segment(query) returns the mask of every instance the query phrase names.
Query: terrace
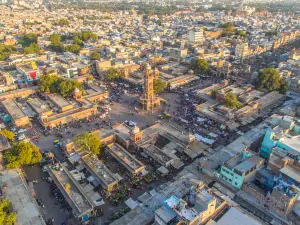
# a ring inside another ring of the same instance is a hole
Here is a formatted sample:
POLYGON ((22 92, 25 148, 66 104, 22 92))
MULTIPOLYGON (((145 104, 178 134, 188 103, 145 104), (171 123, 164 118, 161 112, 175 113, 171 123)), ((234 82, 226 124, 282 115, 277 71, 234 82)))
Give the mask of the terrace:
POLYGON ((128 170, 133 174, 136 174, 140 172, 145 168, 144 164, 143 164, 134 157, 122 147, 119 145, 115 143, 114 143, 107 146, 108 152, 120 163, 128 170))
POLYGON ((73 210, 73 214, 78 217, 82 217, 82 216, 90 213, 93 209, 93 204, 88 201, 86 197, 80 189, 79 185, 76 184, 76 182, 72 176, 62 164, 61 163, 61 168, 57 169, 59 168, 51 166, 48 167, 48 171, 50 175, 58 186, 61 191, 62 189, 62 193, 73 210), (67 184, 69 184, 69 186, 68 191, 66 188, 67 184))
POLYGON ((118 182, 113 173, 102 163, 94 156, 90 155, 85 155, 87 156, 83 156, 82 159, 85 164, 88 168, 90 172, 100 179, 100 183, 103 188, 106 189, 110 189, 117 185, 118 182))

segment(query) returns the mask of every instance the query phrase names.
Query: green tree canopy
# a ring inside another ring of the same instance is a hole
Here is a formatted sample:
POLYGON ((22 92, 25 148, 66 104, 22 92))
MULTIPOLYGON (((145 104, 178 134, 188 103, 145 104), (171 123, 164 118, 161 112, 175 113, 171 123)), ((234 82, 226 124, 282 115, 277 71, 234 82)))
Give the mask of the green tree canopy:
POLYGON ((80 47, 83 43, 83 41, 76 36, 74 38, 74 44, 80 45, 80 47))
POLYGON ((49 40, 51 41, 51 45, 50 46, 53 51, 58 52, 62 52, 63 48, 63 44, 61 43, 62 37, 62 36, 56 33, 51 35, 50 34, 49 40))
POLYGON ((69 21, 66 19, 60 19, 54 24, 61 26, 69 26, 69 21))
POLYGON ((64 79, 56 75, 46 74, 45 74, 40 77, 39 86, 41 92, 52 93, 57 93, 63 96, 64 97, 70 97, 73 95, 75 88, 77 88, 82 91, 82 84, 75 80, 64 79))
POLYGON ((0 131, 0 134, 4 136, 8 141, 13 142, 15 137, 15 134, 12 132, 6 129, 4 129, 0 131))
POLYGON ((209 66, 206 60, 202 58, 196 58, 192 60, 191 65, 191 69, 197 74, 208 74, 210 70, 209 67, 209 66))
POLYGON ((279 90, 283 82, 277 70, 273 68, 266 68, 261 70, 260 70, 256 83, 258 88, 264 88, 268 90, 269 91, 279 90))
POLYGON ((100 154, 101 141, 100 141, 99 137, 94 134, 89 133, 85 132, 80 134, 79 134, 75 137, 74 142, 77 145, 81 148, 85 150, 89 151, 97 155, 100 154))
POLYGON ((51 35, 50 34, 49 41, 51 41, 51 44, 59 44, 61 41, 61 35, 56 33, 55 33, 51 35))
POLYGON ((90 54, 90 59, 93 60, 99 60, 101 56, 99 55, 101 54, 95 52, 90 54))
POLYGON ((155 79, 153 85, 153 87, 155 94, 158 94, 164 91, 167 86, 161 79, 155 79))
POLYGON ((113 81, 119 79, 121 77, 121 73, 118 69, 111 67, 107 70, 107 71, 105 75, 106 76, 104 76, 107 81, 113 81))
POLYGON ((224 36, 228 36, 233 34, 234 33, 234 29, 235 27, 231 22, 227 22, 227 23, 221 25, 222 29, 223 27, 222 35, 224 36))
POLYGON ((242 105, 242 103, 237 100, 237 96, 231 92, 230 92, 226 94, 225 97, 225 106, 233 109, 240 108, 242 105))
POLYGON ((86 31, 82 31, 78 33, 76 33, 74 34, 74 38, 76 37, 83 41, 93 40, 97 40, 98 38, 98 36, 94 33, 92 31, 84 30, 86 31))
POLYGON ((15 143, 12 147, 11 150, 5 153, 4 156, 4 160, 5 164, 8 169, 12 169, 21 167, 23 165, 28 165, 37 163, 41 161, 42 160, 42 156, 38 148, 34 145, 23 141, 15 143))
POLYGON ((241 37, 245 37, 246 35, 246 31, 240 30, 235 30, 235 34, 241 36, 241 37))
POLYGON ((217 89, 213 89, 210 94, 212 98, 216 99, 216 97, 218 90, 217 89))
POLYGON ((15 224, 17 217, 15 212, 11 212, 12 210, 12 206, 10 202, 7 198, 2 198, 0 201, 0 225, 11 225, 15 224))
POLYGON ((57 93, 59 89, 59 85, 62 81, 63 79, 56 75, 46 74, 42 74, 39 81, 39 87, 41 92, 52 93, 57 93))
POLYGON ((73 94, 75 89, 77 88, 81 90, 82 90, 82 84, 80 83, 76 80, 64 80, 60 82, 58 86, 59 94, 63 96, 64 97, 71 97, 73 94))
POLYGON ((6 60, 9 56, 15 49, 14 47, 5 45, 4 44, 0 44, 0 61, 2 61, 6 60))
POLYGON ((282 81, 281 84, 280 89, 279 87, 279 92, 282 94, 286 94, 286 93, 288 90, 288 83, 286 81, 282 81))
POLYGON ((25 34, 22 41, 22 46, 25 47, 27 47, 31 45, 29 44, 36 43, 37 43, 37 35, 34 33, 27 33, 29 34, 25 34))
POLYGON ((79 52, 81 48, 80 45, 76 44, 72 44, 65 47, 65 49, 66 52, 78 53, 79 52))
POLYGON ((40 48, 38 44, 36 43, 31 43, 29 46, 24 48, 24 53, 27 54, 32 54, 34 53, 39 54, 40 52, 40 48))
POLYGON ((269 37, 274 36, 278 35, 277 34, 277 31, 275 30, 269 30, 271 31, 266 31, 265 34, 265 36, 269 37))

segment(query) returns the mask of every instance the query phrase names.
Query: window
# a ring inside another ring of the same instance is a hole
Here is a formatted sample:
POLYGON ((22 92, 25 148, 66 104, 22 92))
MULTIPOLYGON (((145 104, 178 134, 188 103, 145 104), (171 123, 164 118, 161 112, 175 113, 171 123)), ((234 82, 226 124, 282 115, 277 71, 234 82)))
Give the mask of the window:
POLYGON ((235 183, 236 187, 238 184, 236 181, 235 183))

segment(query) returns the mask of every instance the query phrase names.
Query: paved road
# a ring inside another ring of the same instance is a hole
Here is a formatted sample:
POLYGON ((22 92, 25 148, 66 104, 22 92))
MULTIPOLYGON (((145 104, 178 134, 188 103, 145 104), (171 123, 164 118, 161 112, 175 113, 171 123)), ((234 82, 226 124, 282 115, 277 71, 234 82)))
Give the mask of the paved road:
POLYGON ((24 167, 23 169, 27 176, 28 181, 31 182, 34 180, 39 182, 33 184, 34 186, 36 197, 43 205, 44 203, 44 208, 41 208, 42 211, 44 215, 45 220, 51 219, 54 218, 55 224, 59 225, 67 221, 68 217, 69 217, 65 211, 60 208, 61 207, 54 197, 52 197, 51 190, 49 183, 43 180, 42 178, 43 176, 47 176, 46 174, 42 172, 40 167, 37 163, 37 165, 24 167))

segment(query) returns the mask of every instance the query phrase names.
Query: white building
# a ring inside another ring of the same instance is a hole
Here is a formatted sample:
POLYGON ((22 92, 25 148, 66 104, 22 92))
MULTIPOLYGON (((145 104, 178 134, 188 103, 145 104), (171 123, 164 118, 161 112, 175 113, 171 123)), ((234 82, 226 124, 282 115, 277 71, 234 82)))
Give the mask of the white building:
POLYGON ((188 33, 188 41, 191 42, 203 42, 204 33, 203 29, 199 29, 201 30, 190 30, 188 33))

